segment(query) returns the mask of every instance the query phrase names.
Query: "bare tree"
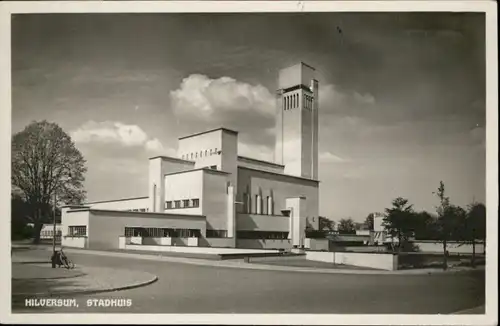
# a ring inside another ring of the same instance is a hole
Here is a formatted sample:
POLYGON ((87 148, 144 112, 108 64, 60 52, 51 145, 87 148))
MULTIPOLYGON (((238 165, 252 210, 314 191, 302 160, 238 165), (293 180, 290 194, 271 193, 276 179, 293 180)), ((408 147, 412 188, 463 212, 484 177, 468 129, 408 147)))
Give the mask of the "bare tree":
POLYGON ((28 206, 31 218, 34 224, 34 242, 38 244, 40 237, 40 231, 44 223, 52 220, 50 210, 56 197, 56 203, 79 204, 84 200, 86 194, 83 188, 84 175, 87 170, 85 166, 85 160, 68 135, 56 124, 44 121, 32 123, 12 137, 12 181, 13 191, 19 192, 28 206))

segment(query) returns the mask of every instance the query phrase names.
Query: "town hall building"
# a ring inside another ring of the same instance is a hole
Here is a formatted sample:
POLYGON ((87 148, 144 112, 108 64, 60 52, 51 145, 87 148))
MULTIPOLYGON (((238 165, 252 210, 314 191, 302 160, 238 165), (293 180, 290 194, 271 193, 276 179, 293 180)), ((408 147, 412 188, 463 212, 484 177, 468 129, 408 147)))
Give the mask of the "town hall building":
POLYGON ((149 170, 148 189, 144 189, 145 197, 92 202, 79 206, 65 206, 62 210, 62 245, 66 247, 107 248, 121 248, 128 243, 147 245, 285 249, 304 246, 306 228, 318 229, 319 203, 318 150, 318 82, 315 78, 315 69, 303 63, 279 71, 278 88, 276 95, 275 150, 273 163, 238 155, 238 131, 222 128, 214 129, 180 137, 176 157, 158 156, 149 158, 149 170))

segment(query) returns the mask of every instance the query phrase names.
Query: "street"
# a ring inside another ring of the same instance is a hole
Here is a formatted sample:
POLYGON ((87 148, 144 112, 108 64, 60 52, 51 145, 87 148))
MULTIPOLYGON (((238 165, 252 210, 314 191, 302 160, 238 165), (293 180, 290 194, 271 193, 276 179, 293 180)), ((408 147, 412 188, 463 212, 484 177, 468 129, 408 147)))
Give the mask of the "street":
MULTIPOLYGON (((15 302, 13 312, 39 313, 43 312, 56 313, 112 312, 121 313, 295 313, 410 314, 445 314, 478 306, 484 304, 484 270, 463 274, 408 275, 358 275, 305 273, 224 268, 152 261, 81 254, 71 254, 71 259, 80 265, 116 268, 118 274, 120 269, 138 270, 156 274, 160 280, 150 285, 130 290, 88 295, 75 296, 79 308, 25 308, 23 302, 15 302), (87 299, 105 299, 107 298, 120 298, 133 300, 131 306, 110 308, 87 307, 87 299)), ((30 254, 45 259, 47 255, 45 250, 33 250, 30 254)))

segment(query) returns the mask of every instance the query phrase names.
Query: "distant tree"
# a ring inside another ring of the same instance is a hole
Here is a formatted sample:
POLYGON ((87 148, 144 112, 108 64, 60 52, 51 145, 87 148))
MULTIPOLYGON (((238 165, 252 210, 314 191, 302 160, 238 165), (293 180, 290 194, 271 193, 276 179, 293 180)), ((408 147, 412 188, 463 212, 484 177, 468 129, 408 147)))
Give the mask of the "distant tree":
POLYGON ((374 229, 374 213, 370 213, 366 218, 364 223, 368 230, 373 231, 374 229))
POLYGON ((471 263, 472 267, 475 267, 475 262, 476 250, 475 246, 477 240, 482 240, 483 244, 486 239, 486 209, 485 205, 481 203, 474 202, 469 205, 467 210, 466 229, 467 237, 466 235, 467 242, 472 244, 473 251, 472 256, 471 263))
POLYGON ((319 216, 319 230, 322 231, 333 231, 335 226, 335 222, 334 221, 322 216, 319 216))
POLYGON ((443 243, 443 269, 447 270, 447 260, 448 256, 447 245, 450 240, 457 240, 464 239, 466 236, 464 231, 465 229, 467 213, 463 208, 451 204, 448 196, 445 196, 445 188, 444 183, 440 180, 440 185, 435 193, 440 200, 440 204, 436 209, 438 214, 437 225, 438 240, 443 243))
POLYGON ((437 228, 436 230, 437 222, 437 216, 434 215, 426 211, 415 212, 414 226, 415 238, 421 240, 434 240, 438 239, 437 228))
POLYGON ((408 204, 408 200, 401 197, 398 197, 392 201, 392 208, 385 208, 385 216, 383 220, 383 225, 392 239, 397 238, 398 240, 398 252, 406 245, 410 236, 414 233, 415 225, 415 214, 412 205, 408 204))
POLYGON ((24 239, 32 236, 32 228, 28 225, 31 221, 29 215, 29 209, 27 205, 19 194, 13 193, 11 196, 11 236, 12 240, 24 239))
POLYGON ((355 224, 352 219, 353 218, 349 218, 347 219, 341 219, 338 224, 337 230, 339 233, 340 234, 356 234, 356 231, 355 224))
POLYGON ((41 122, 33 122, 20 132, 16 133, 12 138, 12 184, 14 191, 19 193, 25 204, 29 215, 34 225, 34 242, 38 243, 40 239, 40 231, 44 223, 51 220, 53 202, 56 197, 56 205, 61 202, 69 204, 80 204, 85 198, 85 192, 83 188, 84 176, 86 171, 85 160, 68 135, 56 124, 43 121, 41 122))

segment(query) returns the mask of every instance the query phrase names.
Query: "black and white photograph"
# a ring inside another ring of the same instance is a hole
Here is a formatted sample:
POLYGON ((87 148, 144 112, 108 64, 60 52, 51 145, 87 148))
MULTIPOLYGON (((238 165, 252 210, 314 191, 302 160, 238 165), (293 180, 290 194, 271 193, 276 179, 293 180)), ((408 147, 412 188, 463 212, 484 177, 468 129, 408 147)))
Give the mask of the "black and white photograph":
POLYGON ((2 221, 5 232, 2 241, 2 322, 69 324, 87 323, 352 324, 497 324, 498 133, 496 3, 483 1, 441 3, 441 8, 423 0, 412 10, 407 1, 367 2, 300 1, 258 2, 190 1, 124 2, 3 2, 1 8, 2 173, 2 221))

